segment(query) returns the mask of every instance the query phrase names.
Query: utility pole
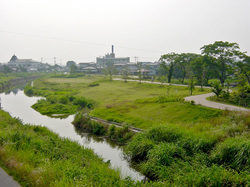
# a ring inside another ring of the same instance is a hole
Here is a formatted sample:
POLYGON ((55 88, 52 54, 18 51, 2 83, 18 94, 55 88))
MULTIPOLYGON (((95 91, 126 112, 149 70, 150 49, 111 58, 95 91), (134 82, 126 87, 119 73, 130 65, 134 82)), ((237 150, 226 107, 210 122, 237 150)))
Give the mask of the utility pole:
POLYGON ((54 57, 54 65, 56 65, 56 57, 54 57))
POLYGON ((135 63, 137 63, 138 59, 139 58, 135 56, 134 59, 135 57, 135 63))

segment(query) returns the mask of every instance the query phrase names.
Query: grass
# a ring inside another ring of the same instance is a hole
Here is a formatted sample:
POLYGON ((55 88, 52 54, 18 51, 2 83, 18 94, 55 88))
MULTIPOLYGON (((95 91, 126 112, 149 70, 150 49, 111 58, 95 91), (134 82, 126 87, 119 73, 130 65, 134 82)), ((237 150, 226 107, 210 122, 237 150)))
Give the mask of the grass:
POLYGON ((0 111, 0 165, 10 173, 23 186, 92 186, 126 186, 126 183, 133 185, 136 185, 128 179, 126 180, 121 179, 118 171, 109 168, 109 164, 105 163, 89 149, 87 149, 67 139, 61 138, 44 127, 25 125, 18 119, 14 118, 11 118, 9 114, 1 110, 0 111))
POLYGON ((249 171, 250 141, 248 132, 247 123, 244 123, 246 136, 242 135, 231 137, 225 134, 222 137, 222 133, 217 131, 202 132, 195 129, 187 128, 174 125, 161 125, 153 127, 144 132, 134 136, 125 149, 125 157, 131 160, 140 163, 139 167, 142 173, 154 181, 165 181, 164 185, 181 186, 248 186, 250 183, 249 171))
MULTIPOLYGON (((246 186, 250 184, 249 172, 250 118, 249 113, 243 113, 217 110, 191 104, 183 101, 183 97, 190 95, 186 86, 171 86, 170 90, 165 86, 150 84, 139 84, 135 82, 106 81, 97 76, 76 78, 45 78, 35 81, 34 91, 47 97, 50 102, 57 100, 68 105, 71 96, 79 98, 84 97, 97 103, 90 114, 110 121, 123 122, 145 129, 143 133, 133 136, 126 146, 124 156, 132 162, 136 161, 140 171, 152 180, 145 183, 134 183, 129 179, 122 181, 116 171, 107 169, 108 166, 100 161, 94 161, 95 156, 88 153, 85 159, 84 148, 80 148, 74 143, 60 143, 70 141, 57 137, 44 128, 38 127, 29 127, 21 124, 17 119, 2 118, 1 123, 0 142, 1 150, 13 150, 6 155, 0 156, 7 164, 1 164, 9 168, 24 181, 35 181, 31 185, 58 186, 75 186, 84 184, 88 186, 217 186, 246 186), (16 171, 19 166, 24 166, 20 171, 16 171), (32 144, 39 139, 40 143, 32 144), (33 151, 24 154, 29 149, 33 151), (26 131, 28 128, 32 132, 26 131), (15 127, 16 123, 20 125, 15 127)), ((127 127, 119 130, 113 126, 107 127, 95 122, 88 124, 88 119, 83 119, 81 114, 75 125, 81 128, 85 128, 94 133, 108 136, 112 139, 127 137, 127 127)), ((202 91, 196 88, 194 94, 207 93, 210 89, 202 91)))
MULTIPOLYGON (((191 106, 190 104, 183 101, 184 97, 189 95, 189 91, 187 87, 183 86, 171 86, 170 91, 167 86, 151 84, 141 84, 134 82, 125 83, 121 81, 111 81, 103 80, 102 77, 95 76, 85 77, 71 79, 67 78, 51 78, 41 79, 35 82, 35 89, 39 89, 39 93, 46 96, 49 91, 56 92, 74 92, 75 96, 81 96, 96 101, 97 105, 91 112, 90 115, 106 119, 107 120, 119 122, 126 122, 133 125, 133 126, 145 129, 156 123, 186 123, 202 121, 215 117, 221 114, 220 110, 206 108, 199 106, 191 106)), ((209 93, 210 89, 205 89, 205 91, 200 91, 200 89, 196 88, 193 94, 209 93)))

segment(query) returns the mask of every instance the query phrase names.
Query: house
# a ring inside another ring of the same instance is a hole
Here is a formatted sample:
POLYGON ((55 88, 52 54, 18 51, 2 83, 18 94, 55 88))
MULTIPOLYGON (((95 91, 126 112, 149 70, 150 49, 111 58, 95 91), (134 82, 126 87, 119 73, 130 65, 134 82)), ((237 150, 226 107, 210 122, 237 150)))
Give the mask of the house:
POLYGON ((92 62, 83 62, 78 64, 78 68, 80 72, 91 73, 97 73, 99 72, 97 66, 97 64, 92 62))
POLYGON ((8 63, 7 63, 9 67, 13 69, 14 70, 19 70, 21 71, 25 69, 26 70, 29 72, 37 72, 40 67, 42 67, 42 63, 31 59, 18 59, 16 55, 13 55, 8 63))

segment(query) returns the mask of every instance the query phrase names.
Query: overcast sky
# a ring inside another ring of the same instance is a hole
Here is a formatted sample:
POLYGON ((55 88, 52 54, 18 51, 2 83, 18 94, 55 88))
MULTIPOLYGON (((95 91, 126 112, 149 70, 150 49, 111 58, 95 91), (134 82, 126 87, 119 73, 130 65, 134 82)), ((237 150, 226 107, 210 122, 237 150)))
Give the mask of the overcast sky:
POLYGON ((117 57, 129 57, 133 63, 137 56, 139 61, 157 61, 161 55, 171 52, 182 53, 200 53, 200 48, 205 45, 214 43, 216 41, 222 41, 235 42, 239 44, 241 51, 247 51, 249 56, 250 50, 250 0, 0 0, 0 62, 8 62, 14 53, 19 58, 31 58, 40 62, 42 57, 44 62, 53 63, 55 57, 58 64, 65 64, 69 60, 73 60, 78 63, 81 62, 93 62, 96 58, 111 52, 111 45, 115 45, 115 53, 117 57))

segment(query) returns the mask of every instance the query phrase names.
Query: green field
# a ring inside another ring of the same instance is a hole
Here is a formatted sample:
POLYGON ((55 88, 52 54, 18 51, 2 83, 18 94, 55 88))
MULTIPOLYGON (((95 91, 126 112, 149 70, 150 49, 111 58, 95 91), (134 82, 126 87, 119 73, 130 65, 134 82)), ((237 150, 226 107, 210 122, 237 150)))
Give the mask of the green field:
MULTIPOLYGON (((182 101, 184 97, 190 95, 187 86, 165 86, 153 84, 132 82, 125 83, 121 81, 111 81, 103 80, 102 77, 92 76, 91 77, 75 78, 74 79, 68 78, 49 78, 45 80, 39 80, 34 82, 34 89, 46 96, 49 93, 57 93, 62 92, 69 95, 82 96, 88 99, 94 100, 97 104, 90 113, 91 115, 112 121, 121 122, 127 122, 133 126, 145 129, 152 126, 154 124, 165 123, 194 123, 206 120, 220 115, 221 111, 200 106, 194 106, 189 103, 182 101), (97 83, 97 86, 88 86, 92 83, 97 83)), ((210 89, 206 89, 202 91, 198 88, 196 88, 193 94, 201 94, 210 92, 210 89)))

